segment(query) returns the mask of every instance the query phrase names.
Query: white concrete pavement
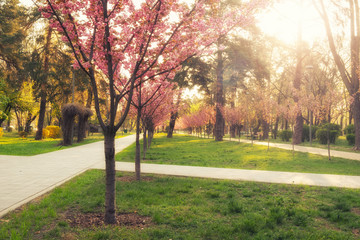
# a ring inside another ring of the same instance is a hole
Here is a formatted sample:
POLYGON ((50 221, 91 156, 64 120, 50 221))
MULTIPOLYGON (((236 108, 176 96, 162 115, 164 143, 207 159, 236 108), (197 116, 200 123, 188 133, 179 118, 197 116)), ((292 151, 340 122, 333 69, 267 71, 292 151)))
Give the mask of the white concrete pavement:
MULTIPOLYGON (((12 210, 60 185, 70 179, 91 168, 95 165, 104 162, 104 141, 93 143, 75 147, 29 157, 23 156, 0 156, 0 217, 12 210)), ((135 136, 131 135, 120 139, 116 139, 116 151, 118 152, 130 145, 135 141, 135 136)))
MULTIPOLYGON (((337 187, 356 188, 360 189, 360 176, 349 176, 343 175, 321 174, 303 173, 291 172, 270 171, 237 169, 223 168, 203 167, 187 166, 171 165, 159 164, 147 164, 143 163, 141 166, 141 172, 143 173, 160 174, 178 176, 195 177, 219 179, 262 182, 272 183, 287 184, 314 185, 313 186, 337 187)), ((116 170, 121 171, 134 172, 134 163, 122 162, 116 162, 116 170)), ((95 167, 104 169, 104 164, 100 164, 95 167)))

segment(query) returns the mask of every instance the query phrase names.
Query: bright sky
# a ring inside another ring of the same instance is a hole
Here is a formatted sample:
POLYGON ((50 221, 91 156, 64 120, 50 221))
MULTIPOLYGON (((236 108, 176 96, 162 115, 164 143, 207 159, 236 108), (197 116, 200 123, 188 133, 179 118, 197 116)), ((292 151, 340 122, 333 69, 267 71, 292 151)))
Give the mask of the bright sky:
POLYGON ((290 44, 296 44, 299 18, 302 20, 302 38, 310 44, 316 40, 322 40, 325 36, 325 30, 322 21, 313 5, 311 0, 283 0, 282 2, 276 4, 258 18, 259 26, 265 33, 275 37, 284 42, 290 44))
POLYGON ((20 0, 20 4, 21 3, 26 6, 29 7, 29 6, 33 6, 34 5, 32 1, 30 0, 20 0))
MULTIPOLYGON (((303 39, 311 44, 313 42, 317 39, 323 39, 325 35, 323 24, 318 14, 312 4, 310 0, 282 0, 281 2, 276 4, 259 16, 258 20, 259 26, 265 33, 275 37, 284 42, 290 44, 294 44, 297 38, 298 20, 300 16, 302 19, 302 23, 303 39)), ((34 5, 33 4, 32 0, 19 0, 23 5, 28 6, 34 5)))
MULTIPOLYGON (((281 2, 276 4, 259 15, 258 20, 258 25, 264 33, 273 36, 287 44, 295 44, 297 39, 298 23, 300 18, 302 21, 302 36, 303 40, 308 42, 310 45, 315 41, 324 39, 325 36, 325 32, 322 21, 312 4, 310 0, 282 0, 281 2)), ((195 89, 191 90, 185 90, 184 95, 185 98, 190 98, 194 95, 198 95, 198 91, 195 89)), ((32 0, 20 0, 21 3, 26 6, 33 6, 32 0)))

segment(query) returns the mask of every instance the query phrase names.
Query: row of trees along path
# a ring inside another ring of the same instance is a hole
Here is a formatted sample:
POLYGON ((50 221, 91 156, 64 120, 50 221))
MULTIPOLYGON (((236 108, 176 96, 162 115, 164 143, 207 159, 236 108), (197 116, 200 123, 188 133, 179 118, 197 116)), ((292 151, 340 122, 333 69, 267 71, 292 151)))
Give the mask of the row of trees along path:
POLYGON ((250 1, 240 9, 235 9, 219 16, 217 12, 219 5, 218 1, 195 0, 191 6, 181 1, 150 0, 139 3, 138 1, 106 0, 100 1, 92 0, 86 1, 78 0, 72 1, 66 0, 62 1, 46 0, 46 2, 40 9, 45 17, 49 19, 51 27, 63 35, 63 41, 67 42, 75 58, 74 66, 80 68, 90 78, 94 98, 97 117, 105 137, 106 184, 105 207, 105 223, 110 224, 115 223, 115 180, 114 139, 117 131, 123 123, 129 111, 135 88, 146 82, 169 79, 173 78, 181 63, 193 56, 201 54, 205 49, 236 25, 244 25, 250 22, 253 15, 259 5, 263 1, 250 1), (99 77, 106 78, 109 97, 109 114, 106 120, 100 113, 98 90, 99 77))

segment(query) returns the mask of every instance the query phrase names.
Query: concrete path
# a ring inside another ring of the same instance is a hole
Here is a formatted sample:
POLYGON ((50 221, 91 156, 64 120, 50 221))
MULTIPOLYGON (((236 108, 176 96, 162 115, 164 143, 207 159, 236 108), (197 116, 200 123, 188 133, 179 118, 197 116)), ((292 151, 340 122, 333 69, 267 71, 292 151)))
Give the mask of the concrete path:
MULTIPOLYGON (((304 152, 321 155, 324 156, 328 156, 328 150, 326 149, 311 147, 301 146, 295 145, 293 150, 300 152, 304 152)), ((338 157, 343 158, 360 161, 360 153, 349 152, 345 152, 341 151, 331 150, 329 154, 333 157, 338 157)), ((293 146, 291 144, 275 143, 271 143, 270 141, 269 145, 270 147, 274 147, 283 149, 288 150, 292 150, 293 146)), ((263 142, 254 140, 253 143, 257 145, 259 145, 268 146, 268 142, 263 142)), ((251 143, 251 140, 247 140, 241 139, 241 142, 246 143, 251 143)), ((232 138, 231 141, 235 141, 237 142, 240 140, 232 138)), ((223 139, 226 140, 230 141, 230 139, 228 138, 223 139)))
MULTIPOLYGON (((0 217, 10 211, 58 186, 77 175, 91 168, 100 162, 104 162, 104 142, 102 141, 76 147, 38 155, 29 157, 19 156, 0 156, 0 217)), ((131 135, 120 139, 116 139, 116 151, 119 152, 135 141, 135 136, 131 135)))
MULTIPOLYGON (((20 206, 45 193, 58 186, 77 175, 89 169, 104 169, 104 154, 103 141, 44 154, 29 157, 17 156, 0 156, 0 217, 20 206)), ((151 164, 141 164, 142 172, 147 173, 209 178, 251 181, 275 183, 294 184, 356 188, 360 188, 360 176, 351 176, 281 172, 217 168, 151 164)), ((135 141, 135 136, 133 135, 115 140, 117 153, 135 141)), ((134 163, 116 162, 116 170, 134 172, 134 163)))
MULTIPOLYGON (((268 171, 256 170, 248 170, 224 168, 201 167, 173 165, 153 164, 143 164, 141 166, 142 173, 162 174, 166 175, 194 177, 236 180, 273 183, 288 184, 295 184, 333 187, 360 188, 360 176, 350 176, 341 175, 319 174, 303 173, 289 172, 268 171)), ((120 162, 116 162, 116 169, 120 171, 134 172, 134 163, 120 162)), ((96 168, 100 168, 104 169, 104 164, 96 165, 96 168)))

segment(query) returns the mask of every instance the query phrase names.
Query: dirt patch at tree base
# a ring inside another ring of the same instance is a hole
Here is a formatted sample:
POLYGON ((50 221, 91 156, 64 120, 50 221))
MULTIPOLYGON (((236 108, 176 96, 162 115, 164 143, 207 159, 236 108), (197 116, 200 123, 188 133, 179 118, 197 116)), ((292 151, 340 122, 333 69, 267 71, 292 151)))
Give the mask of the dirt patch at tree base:
MULTIPOLYGON (((66 220, 71 227, 92 228, 104 226, 104 213, 88 213, 70 212, 66 212, 65 215, 66 220)), ((151 218, 146 216, 141 216, 135 212, 133 213, 118 213, 116 216, 116 224, 113 226, 118 226, 142 229, 152 225, 151 218)))
POLYGON ((360 216, 360 208, 352 208, 351 211, 353 213, 359 216, 360 216))

